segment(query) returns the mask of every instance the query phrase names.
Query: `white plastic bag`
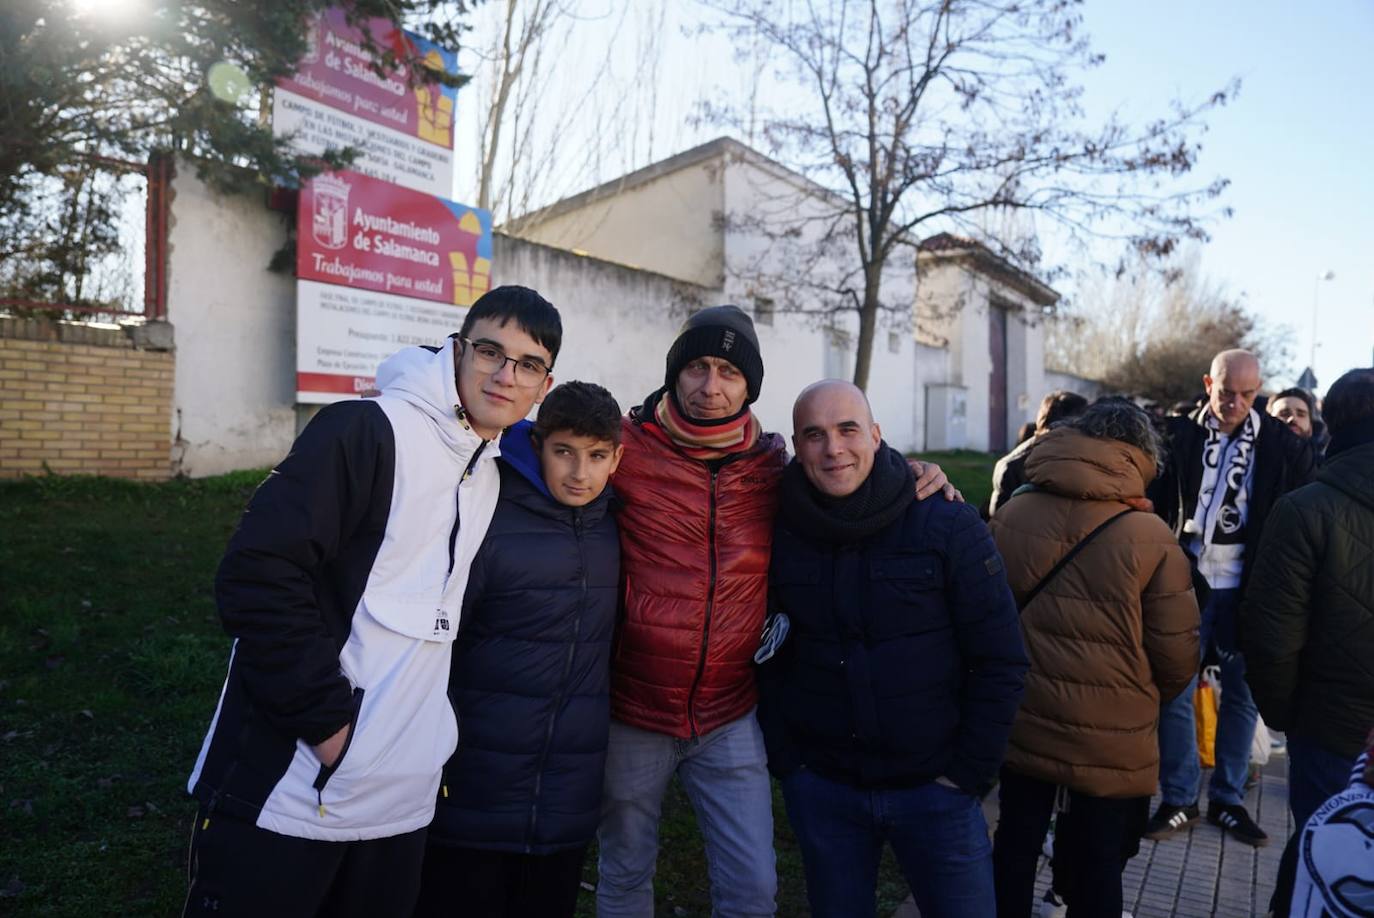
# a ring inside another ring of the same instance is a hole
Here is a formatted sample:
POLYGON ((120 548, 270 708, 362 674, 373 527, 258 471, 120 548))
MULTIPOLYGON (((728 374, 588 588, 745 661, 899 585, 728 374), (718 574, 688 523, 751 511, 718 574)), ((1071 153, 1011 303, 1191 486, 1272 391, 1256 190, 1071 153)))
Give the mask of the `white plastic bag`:
POLYGON ((1263 767, 1268 763, 1272 750, 1271 736, 1264 722, 1257 713, 1256 726, 1250 754, 1250 764, 1263 767))

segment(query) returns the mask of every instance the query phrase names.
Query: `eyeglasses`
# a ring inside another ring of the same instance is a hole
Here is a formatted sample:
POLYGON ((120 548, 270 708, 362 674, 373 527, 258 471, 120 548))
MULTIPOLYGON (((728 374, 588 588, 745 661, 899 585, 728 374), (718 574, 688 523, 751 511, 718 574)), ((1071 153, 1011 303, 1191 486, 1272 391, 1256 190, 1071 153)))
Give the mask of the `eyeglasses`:
POLYGON ((537 359, 528 357, 520 358, 508 357, 497 345, 484 341, 473 341, 460 335, 460 340, 470 347, 474 366, 483 373, 494 375, 500 372, 508 362, 514 365, 515 384, 527 388, 532 388, 541 385, 551 371, 551 367, 547 366, 537 359))

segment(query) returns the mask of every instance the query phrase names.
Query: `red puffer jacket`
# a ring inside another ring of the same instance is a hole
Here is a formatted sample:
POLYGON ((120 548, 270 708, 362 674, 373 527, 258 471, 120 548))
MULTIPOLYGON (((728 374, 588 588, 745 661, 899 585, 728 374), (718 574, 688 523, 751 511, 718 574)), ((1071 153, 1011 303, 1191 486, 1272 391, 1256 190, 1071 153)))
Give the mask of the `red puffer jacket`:
POLYGON ((713 465, 684 456, 658 431, 626 418, 623 423, 624 456, 612 482, 622 505, 619 516, 625 613, 616 637, 612 666, 612 716, 629 725, 679 738, 703 735, 746 714, 758 702, 752 658, 759 645, 766 608, 767 577, 778 487, 787 456, 782 436, 765 433, 754 448, 713 465))

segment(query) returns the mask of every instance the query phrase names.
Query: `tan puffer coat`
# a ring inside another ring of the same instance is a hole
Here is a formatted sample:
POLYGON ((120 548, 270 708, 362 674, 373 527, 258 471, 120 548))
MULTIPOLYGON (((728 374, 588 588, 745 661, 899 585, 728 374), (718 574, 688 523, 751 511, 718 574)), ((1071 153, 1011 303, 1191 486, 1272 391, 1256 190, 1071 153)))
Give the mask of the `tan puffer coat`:
MULTIPOLYGON (((1199 666, 1198 609, 1192 590, 1189 563, 1166 524, 1152 512, 1130 513, 1103 531, 1070 562, 1021 613, 1021 626, 1031 665, 1005 762, 1014 771, 1098 797, 1126 798, 1153 794, 1158 775, 1157 727, 1161 703, 1183 690, 1199 666)), ((1123 442, 1092 437, 1063 427, 1040 437, 1026 462, 1027 480, 1039 490, 1014 496, 994 517, 990 526, 1006 566, 1008 580, 1019 603, 1075 544, 1105 521, 1128 507, 1151 509, 1143 494, 1155 470, 1143 452, 1123 442)))

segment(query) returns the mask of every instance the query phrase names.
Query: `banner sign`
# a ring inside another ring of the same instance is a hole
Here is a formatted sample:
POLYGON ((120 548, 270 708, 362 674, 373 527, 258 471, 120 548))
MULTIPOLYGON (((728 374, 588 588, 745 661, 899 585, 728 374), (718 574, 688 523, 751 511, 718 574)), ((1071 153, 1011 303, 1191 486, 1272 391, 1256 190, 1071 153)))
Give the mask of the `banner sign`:
POLYGON ((303 185, 299 199, 297 225, 297 278, 424 299, 456 306, 468 306, 490 288, 492 245, 492 222, 489 212, 400 187, 348 170, 318 176, 303 185))
POLYGON ((319 154, 330 148, 353 147, 359 151, 351 167, 365 174, 423 192, 443 197, 451 196, 453 183, 453 155, 451 151, 381 127, 357 117, 278 88, 273 96, 273 126, 278 135, 293 134, 293 146, 303 154, 319 154))
POLYGON ((377 368, 386 357, 409 345, 437 345, 460 328, 467 309, 433 303, 428 301, 302 280, 297 283, 297 402, 319 404, 354 398, 373 387, 377 368))
POLYGON ((300 153, 319 153, 330 147, 356 147, 362 152, 355 164, 360 171, 403 185, 447 198, 451 193, 456 89, 435 82, 411 86, 405 67, 381 77, 372 67, 374 58, 364 49, 364 26, 376 45, 406 58, 421 57, 432 70, 457 74, 457 55, 410 32, 401 30, 384 18, 369 19, 357 26, 348 25, 343 9, 329 8, 316 16, 307 34, 307 50, 293 76, 280 80, 273 96, 273 129, 278 136, 293 134, 300 153))

